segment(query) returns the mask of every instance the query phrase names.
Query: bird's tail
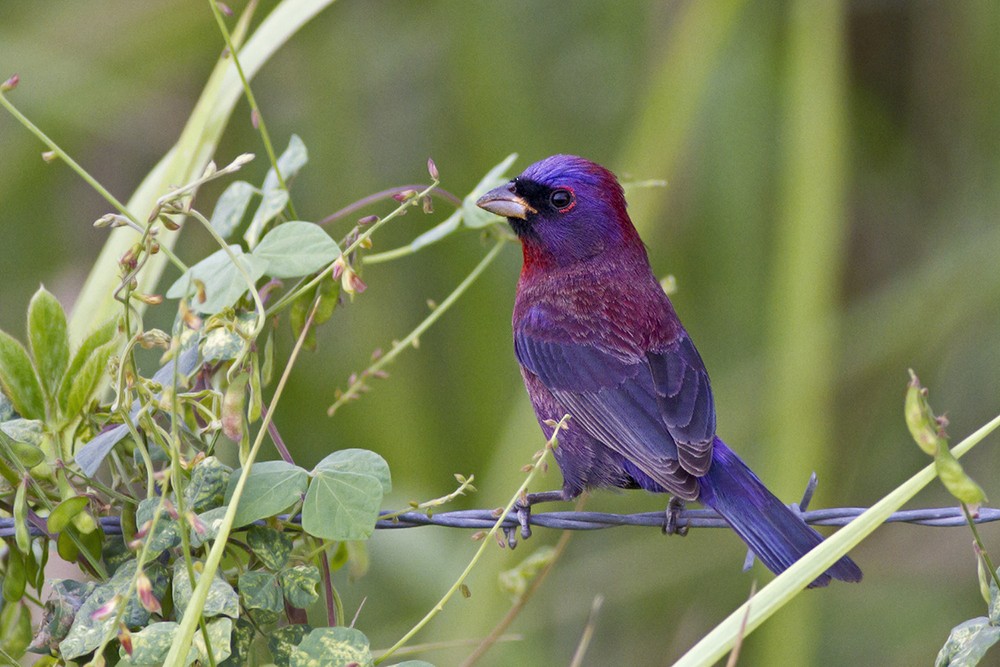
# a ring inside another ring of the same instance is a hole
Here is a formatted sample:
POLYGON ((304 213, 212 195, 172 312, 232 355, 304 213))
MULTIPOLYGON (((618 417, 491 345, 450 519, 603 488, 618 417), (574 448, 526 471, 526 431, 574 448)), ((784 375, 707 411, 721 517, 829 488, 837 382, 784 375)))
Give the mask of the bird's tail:
MULTIPOLYGON (((811 528, 795 513, 772 494, 741 459, 716 436, 714 443, 712 464, 707 474, 699 479, 700 491, 699 501, 715 510, 722 516, 762 562, 775 573, 782 572, 822 541, 821 535, 811 528)), ((833 578, 854 583, 862 578, 861 569, 846 555, 810 584, 810 588, 824 586, 833 578)))

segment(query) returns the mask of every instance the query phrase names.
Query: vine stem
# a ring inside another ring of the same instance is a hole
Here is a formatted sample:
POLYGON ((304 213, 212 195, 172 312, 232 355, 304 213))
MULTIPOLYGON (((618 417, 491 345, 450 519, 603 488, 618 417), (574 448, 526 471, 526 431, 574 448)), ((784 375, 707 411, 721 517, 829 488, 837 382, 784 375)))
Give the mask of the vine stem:
MULTIPOLYGON (((564 552, 573 534, 571 531, 564 531, 560 537, 554 549, 552 556, 532 582, 530 586, 516 601, 501 620, 481 642, 469 657, 461 663, 461 667, 472 667, 504 634, 543 583, 547 576, 564 552)), ((586 500, 585 494, 577 502, 575 511, 581 511, 586 500)))
POLYGON ((1000 578, 979 533, 974 520, 970 512, 966 503, 962 502, 961 508, 973 534, 974 540, 979 550, 980 555, 986 565, 994 584, 1000 589, 1000 578))
MULTIPOLYGON (((285 191, 289 192, 287 184, 279 168, 271 140, 262 114, 258 106, 239 59, 237 51, 216 0, 207 0, 210 6, 228 49, 241 82, 252 113, 259 128, 264 146, 281 188, 285 191)), ((294 220, 299 218, 289 196, 287 207, 294 220)))
POLYGON ((392 361, 405 349, 409 347, 455 303, 458 299, 496 258, 507 241, 501 237, 479 263, 445 300, 440 303, 424 320, 403 339, 395 343, 390 350, 364 371, 358 377, 327 410, 328 416, 332 416, 336 410, 359 393, 367 376, 380 370, 392 361))
POLYGON ((533 463, 530 471, 523 482, 507 504, 489 532, 482 538, 480 546, 466 567, 455 582, 433 608, 409 631, 392 646, 373 661, 378 665, 404 645, 433 619, 462 587, 465 581, 490 545, 501 528, 507 516, 521 497, 526 493, 527 489, 539 472, 545 469, 546 459, 549 453, 557 444, 558 433, 565 428, 570 417, 567 413, 554 427, 552 435, 546 443, 541 456, 533 463))
POLYGON ((205 561, 202 573, 180 622, 173 642, 164 662, 167 666, 182 665, 191 644, 195 630, 198 626, 211 583, 221 562, 234 521, 241 496, 254 461, 267 434, 267 429, 279 401, 296 360, 302 348, 307 334, 311 327, 318 304, 316 300, 307 318, 276 387, 266 414, 262 416, 263 422, 258 430, 257 435, 243 465, 242 472, 239 478, 211 549, 205 561))
POLYGON ((334 267, 341 257, 348 257, 370 238, 373 233, 392 220, 406 212, 407 208, 417 205, 423 198, 429 195, 439 184, 439 180, 435 180, 429 186, 410 199, 404 202, 385 217, 372 224, 346 249, 342 250, 341 255, 309 281, 290 290, 285 294, 274 304, 267 309, 265 316, 272 317, 290 304, 301 295, 314 288, 322 280, 331 275, 334 267))

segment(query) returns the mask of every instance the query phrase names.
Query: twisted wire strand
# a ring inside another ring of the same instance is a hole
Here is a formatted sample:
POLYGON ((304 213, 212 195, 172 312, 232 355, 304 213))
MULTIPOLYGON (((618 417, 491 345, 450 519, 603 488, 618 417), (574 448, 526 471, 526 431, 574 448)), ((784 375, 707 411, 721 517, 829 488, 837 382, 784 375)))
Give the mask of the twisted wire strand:
MULTIPOLYGON (((565 530, 596 530, 624 526, 654 527, 663 528, 666 514, 662 511, 630 514, 619 514, 595 512, 556 511, 531 514, 531 526, 565 530)), ((496 509, 475 509, 444 512, 430 515, 415 511, 400 513, 384 511, 374 527, 387 530, 431 526, 467 529, 490 529, 497 520, 496 509)), ((885 523, 904 523, 936 527, 957 527, 966 525, 967 521, 960 507, 907 509, 893 513, 885 523)), ((798 512, 805 522, 812 525, 843 526, 868 509, 854 506, 798 512)), ((708 509, 685 509, 678 514, 678 528, 721 528, 729 526, 715 511, 708 509)), ((1000 509, 981 507, 973 517, 976 524, 1000 521, 1000 509)), ((99 522, 106 535, 121 535, 120 516, 99 517, 99 522)), ((15 529, 13 518, 0 519, 0 538, 13 537, 15 529)), ((504 519, 503 527, 513 529, 519 525, 517 514, 513 512, 504 519)), ((29 533, 33 536, 44 535, 38 527, 28 524, 29 533)), ((298 522, 300 517, 284 515, 278 518, 298 522)), ((794 511, 800 506, 792 505, 794 511)))

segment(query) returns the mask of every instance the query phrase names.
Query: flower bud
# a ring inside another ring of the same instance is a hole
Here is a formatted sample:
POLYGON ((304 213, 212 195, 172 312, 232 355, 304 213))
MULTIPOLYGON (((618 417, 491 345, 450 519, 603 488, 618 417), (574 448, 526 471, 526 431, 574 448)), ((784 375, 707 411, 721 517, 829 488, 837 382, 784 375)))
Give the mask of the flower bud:
POLYGON ((440 180, 439 172, 433 159, 428 157, 427 167, 429 174, 433 180, 438 181, 440 180))
POLYGON ((90 616, 91 620, 96 621, 104 620, 112 615, 115 611, 121 599, 119 595, 114 595, 113 597, 92 612, 90 616))
POLYGON ((140 570, 136 582, 136 589, 141 603, 144 608, 151 613, 160 613, 161 607, 159 602, 153 593, 151 581, 145 573, 140 570))
POLYGON ((14 74, 0 85, 0 93, 12 91, 16 88, 20 81, 19 75, 14 74))
POLYGON ((364 226, 377 222, 381 219, 376 215, 370 215, 359 219, 358 222, 359 225, 364 226))

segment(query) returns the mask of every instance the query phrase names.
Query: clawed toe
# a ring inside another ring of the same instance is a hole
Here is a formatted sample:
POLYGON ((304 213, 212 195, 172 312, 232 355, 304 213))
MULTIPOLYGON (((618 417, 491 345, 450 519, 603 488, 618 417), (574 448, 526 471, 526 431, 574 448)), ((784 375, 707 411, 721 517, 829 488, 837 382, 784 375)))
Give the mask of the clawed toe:
POLYGON ((687 522, 681 523, 680 513, 685 509, 685 504, 683 500, 676 497, 672 497, 665 512, 665 519, 663 527, 663 534, 685 536, 688 532, 687 522))

